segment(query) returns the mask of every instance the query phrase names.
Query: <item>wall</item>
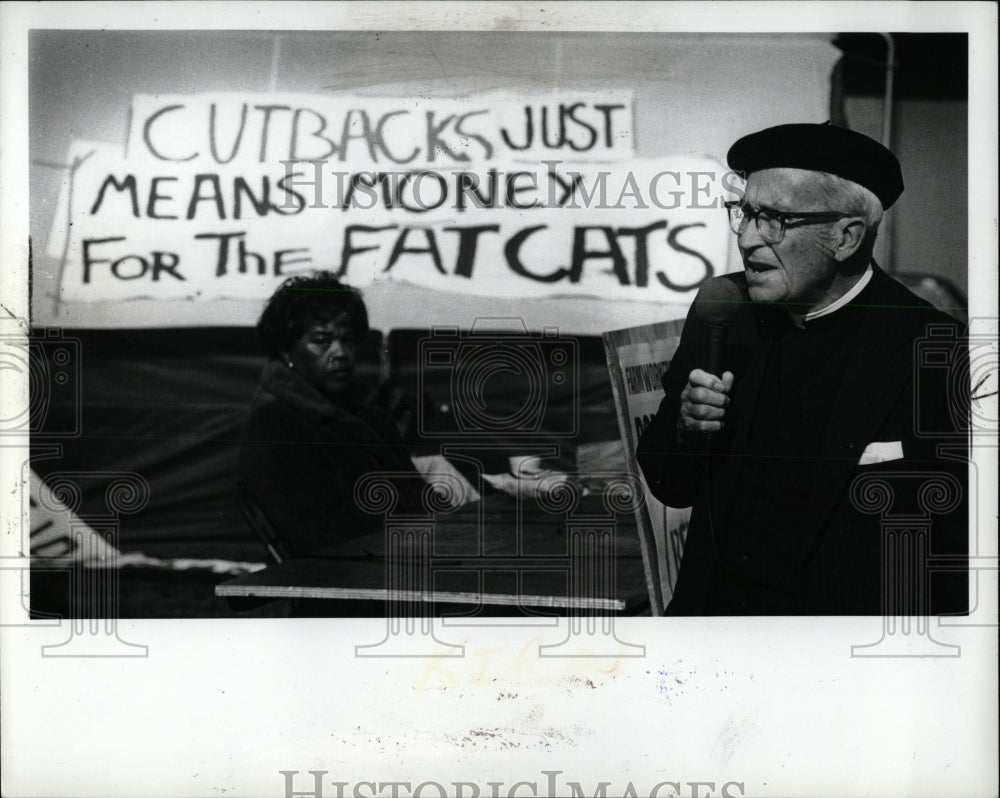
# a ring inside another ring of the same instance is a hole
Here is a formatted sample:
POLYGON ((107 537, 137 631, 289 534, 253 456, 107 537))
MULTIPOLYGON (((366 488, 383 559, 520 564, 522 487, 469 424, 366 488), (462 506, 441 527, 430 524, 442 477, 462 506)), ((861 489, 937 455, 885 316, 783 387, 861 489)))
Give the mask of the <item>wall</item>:
MULTIPOLYGON (((894 104, 892 148, 901 161, 905 186, 904 196, 886 217, 889 236, 883 236, 875 258, 890 272, 924 272, 947 279, 968 296, 968 103, 963 100, 933 99, 901 99, 894 104)), ((882 99, 873 97, 847 97, 844 102, 847 121, 852 128, 877 139, 881 139, 882 99)))

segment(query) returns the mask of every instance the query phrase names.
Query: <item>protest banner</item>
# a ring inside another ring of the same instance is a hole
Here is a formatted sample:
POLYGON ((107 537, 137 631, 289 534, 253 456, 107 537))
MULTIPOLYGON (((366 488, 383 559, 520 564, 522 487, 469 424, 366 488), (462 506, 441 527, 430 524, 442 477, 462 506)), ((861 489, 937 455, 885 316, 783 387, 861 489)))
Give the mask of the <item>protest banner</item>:
POLYGON ((740 196, 739 180, 712 159, 687 155, 652 159, 633 156, 630 99, 570 97, 557 101, 493 92, 448 101, 274 94, 141 96, 134 97, 125 147, 79 140, 72 141, 46 253, 60 262, 60 288, 63 301, 112 301, 145 297, 160 299, 266 298, 282 279, 301 270, 330 269, 357 287, 390 280, 466 295, 520 297, 587 296, 684 304, 701 281, 726 270, 728 232, 722 202, 740 196))

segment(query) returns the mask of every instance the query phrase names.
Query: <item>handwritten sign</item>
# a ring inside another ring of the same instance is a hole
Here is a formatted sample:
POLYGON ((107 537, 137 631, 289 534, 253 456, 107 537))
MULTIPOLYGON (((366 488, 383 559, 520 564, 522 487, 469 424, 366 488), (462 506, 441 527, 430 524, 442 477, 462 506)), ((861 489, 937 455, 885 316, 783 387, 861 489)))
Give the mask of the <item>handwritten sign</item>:
POLYGON ((133 101, 128 141, 128 155, 165 163, 183 163, 200 169, 230 164, 270 164, 285 160, 327 160, 338 163, 387 168, 478 163, 514 157, 537 159, 555 156, 565 159, 617 161, 634 155, 631 96, 627 95, 560 96, 547 93, 534 96, 502 92, 493 92, 452 99, 364 97, 336 95, 280 94, 139 95, 133 101))
MULTIPOLYGON (((639 438, 658 410, 664 396, 661 379, 678 347, 684 321, 678 320, 608 332, 603 335, 620 429, 628 463, 635 464, 639 438)), ((671 599, 678 574, 691 513, 690 508, 673 508, 665 506, 654 497, 643 478, 644 501, 636 512, 651 603, 655 614, 660 614, 671 599)))
POLYGON ((494 93, 461 99, 437 100, 280 95, 140 96, 134 100, 126 147, 73 141, 47 253, 63 262, 63 299, 80 301, 119 300, 144 296, 164 298, 266 297, 282 279, 299 271, 325 267, 358 287, 389 279, 462 294, 523 297, 578 295, 684 303, 703 280, 725 269, 729 230, 720 204, 738 190, 731 175, 709 158, 641 159, 634 157, 629 98, 530 98, 494 93))

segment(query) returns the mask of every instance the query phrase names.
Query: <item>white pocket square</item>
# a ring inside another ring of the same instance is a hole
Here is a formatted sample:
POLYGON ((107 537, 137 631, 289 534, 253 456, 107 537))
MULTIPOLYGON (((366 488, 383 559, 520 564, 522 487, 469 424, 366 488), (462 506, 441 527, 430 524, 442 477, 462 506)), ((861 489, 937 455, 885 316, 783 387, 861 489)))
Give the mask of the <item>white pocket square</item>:
POLYGON ((904 457, 902 445, 902 441, 894 441, 890 442, 872 442, 866 447, 859 460, 858 465, 862 466, 900 459, 904 457))

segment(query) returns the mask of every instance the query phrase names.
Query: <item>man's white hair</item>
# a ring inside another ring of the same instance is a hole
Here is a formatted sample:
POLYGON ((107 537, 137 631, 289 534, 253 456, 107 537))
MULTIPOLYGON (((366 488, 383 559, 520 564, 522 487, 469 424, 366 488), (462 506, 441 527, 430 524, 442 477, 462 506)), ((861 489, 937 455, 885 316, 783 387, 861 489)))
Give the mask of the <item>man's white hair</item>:
POLYGON ((857 183, 826 172, 816 172, 816 184, 829 200, 831 209, 863 217, 866 224, 866 241, 873 244, 884 212, 881 202, 872 191, 857 183))

